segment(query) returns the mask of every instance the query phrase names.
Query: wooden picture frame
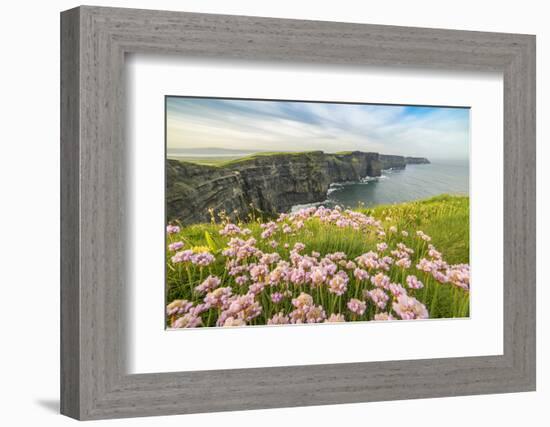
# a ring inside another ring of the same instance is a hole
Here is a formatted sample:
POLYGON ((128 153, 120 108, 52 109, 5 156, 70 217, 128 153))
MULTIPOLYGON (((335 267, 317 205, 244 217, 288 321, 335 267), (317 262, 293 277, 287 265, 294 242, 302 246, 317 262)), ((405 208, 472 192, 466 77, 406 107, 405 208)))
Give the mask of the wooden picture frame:
POLYGON ((61 413, 80 420, 300 406, 535 390, 535 36, 529 35, 493 33, 187 13, 82 6, 61 13, 61 413), (258 59, 316 64, 408 66, 453 70, 483 70, 503 72, 504 86, 504 354, 492 356, 204 371, 126 375, 125 348, 126 337, 124 293, 127 274, 125 262, 125 191, 124 62, 126 53, 174 54, 193 57, 258 59))

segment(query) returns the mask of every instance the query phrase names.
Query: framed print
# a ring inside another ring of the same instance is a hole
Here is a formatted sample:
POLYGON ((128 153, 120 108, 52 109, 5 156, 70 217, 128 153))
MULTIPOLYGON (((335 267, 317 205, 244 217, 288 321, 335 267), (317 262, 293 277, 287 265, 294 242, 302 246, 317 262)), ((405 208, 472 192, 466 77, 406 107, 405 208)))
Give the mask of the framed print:
POLYGON ((82 6, 61 14, 62 65, 61 70, 62 169, 61 412, 78 420, 220 411, 535 390, 535 36, 82 6))
POLYGON ((198 98, 166 96, 166 135, 167 169, 166 177, 167 249, 166 285, 168 328, 254 326, 356 321, 469 317, 469 132, 469 109, 461 108, 243 99, 198 98), (431 243, 432 237, 420 228, 450 236, 453 265, 444 260, 442 253, 431 243), (402 143, 408 151, 430 153, 436 159, 359 151, 364 146, 378 146, 383 150, 396 150, 402 143), (386 205, 419 199, 426 192, 422 203, 386 205), (434 137, 413 135, 430 129, 434 137), (268 151, 275 143, 280 151, 268 151), (422 138, 422 147, 413 146, 422 138))

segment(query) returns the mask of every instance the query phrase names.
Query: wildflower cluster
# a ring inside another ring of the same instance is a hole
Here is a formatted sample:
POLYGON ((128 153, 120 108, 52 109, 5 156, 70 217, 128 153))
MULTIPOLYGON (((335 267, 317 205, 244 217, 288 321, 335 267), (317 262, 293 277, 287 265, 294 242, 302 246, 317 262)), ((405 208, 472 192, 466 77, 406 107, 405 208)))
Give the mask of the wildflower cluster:
POLYGON ((186 328, 205 326, 273 325, 378 320, 408 320, 430 318, 429 307, 437 302, 440 287, 452 288, 453 298, 460 301, 469 290, 470 273, 468 264, 449 265, 431 242, 432 238, 422 231, 404 230, 360 212, 338 208, 312 207, 289 214, 281 214, 275 221, 232 224, 226 217, 221 224, 212 223, 198 242, 197 232, 172 224, 167 226, 168 246, 167 270, 169 274, 169 290, 178 298, 170 298, 166 310, 169 327, 186 328))

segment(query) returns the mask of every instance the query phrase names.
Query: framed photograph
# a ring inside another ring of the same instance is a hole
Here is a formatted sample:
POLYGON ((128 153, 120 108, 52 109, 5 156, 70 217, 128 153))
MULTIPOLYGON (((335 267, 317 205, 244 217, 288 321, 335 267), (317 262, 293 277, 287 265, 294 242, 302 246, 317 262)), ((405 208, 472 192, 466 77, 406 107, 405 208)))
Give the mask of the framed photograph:
POLYGON ((469 317, 470 270, 469 255, 469 108, 391 105, 275 100, 231 99, 166 96, 166 175, 167 253, 166 280, 167 328, 254 326, 469 317), (396 150, 408 150, 409 154, 425 154, 431 157, 395 155, 396 150), (371 150, 376 149, 395 154, 381 154, 371 150), (431 234, 442 246, 434 246, 431 234))
POLYGON ((82 6, 61 13, 61 250, 61 412, 79 420, 283 407, 535 390, 535 36, 82 6))

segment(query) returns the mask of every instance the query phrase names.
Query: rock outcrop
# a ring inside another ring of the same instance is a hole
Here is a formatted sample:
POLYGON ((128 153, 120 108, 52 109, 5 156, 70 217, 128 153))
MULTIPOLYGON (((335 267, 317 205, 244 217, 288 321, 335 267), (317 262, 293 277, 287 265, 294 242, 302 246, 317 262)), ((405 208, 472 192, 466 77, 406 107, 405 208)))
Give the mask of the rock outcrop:
POLYGON ((335 182, 358 181, 365 177, 379 177, 382 169, 406 166, 407 160, 401 156, 389 156, 366 152, 353 152, 338 154, 327 154, 321 151, 300 153, 285 153, 253 156, 226 163, 222 166, 209 166, 169 159, 167 160, 166 187, 167 219, 171 221, 177 219, 186 224, 211 221, 210 211, 217 213, 224 211, 231 217, 244 219, 254 210, 273 215, 290 210, 293 205, 325 201, 329 185, 335 182))
POLYGON ((381 154, 379 157, 381 163, 381 167, 383 170, 392 169, 404 169, 407 163, 405 157, 401 156, 393 155, 385 155, 381 154))
POLYGON ((406 163, 409 164, 429 164, 430 162, 427 158, 421 157, 405 157, 406 163))
POLYGON ((428 159, 421 157, 406 157, 395 155, 388 155, 380 154, 379 157, 381 164, 382 169, 404 169, 407 164, 428 164, 430 163, 428 159))

